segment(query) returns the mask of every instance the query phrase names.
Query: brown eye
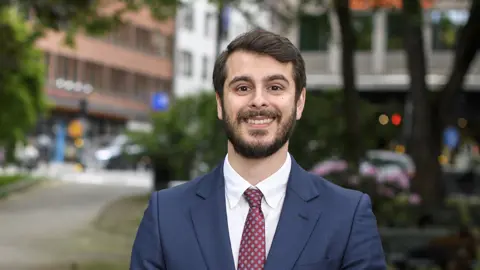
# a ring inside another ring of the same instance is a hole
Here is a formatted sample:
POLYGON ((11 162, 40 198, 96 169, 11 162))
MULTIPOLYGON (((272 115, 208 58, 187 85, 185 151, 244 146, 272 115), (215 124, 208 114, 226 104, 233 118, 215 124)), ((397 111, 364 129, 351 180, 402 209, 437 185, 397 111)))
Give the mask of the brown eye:
POLYGON ((237 88, 239 91, 248 91, 248 87, 246 86, 241 86, 237 88))

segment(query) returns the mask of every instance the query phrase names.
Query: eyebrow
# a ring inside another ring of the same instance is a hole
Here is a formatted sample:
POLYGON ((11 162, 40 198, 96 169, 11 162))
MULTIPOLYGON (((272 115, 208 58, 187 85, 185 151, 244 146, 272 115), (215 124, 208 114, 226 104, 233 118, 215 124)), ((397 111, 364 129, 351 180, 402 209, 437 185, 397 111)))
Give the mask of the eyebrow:
POLYGON ((238 76, 234 77, 228 84, 230 88, 233 84, 234 84, 238 82, 245 82, 252 83, 253 85, 253 81, 251 77, 247 76, 238 76))
MULTIPOLYGON (((238 82, 246 82, 254 84, 253 83, 253 79, 249 76, 236 76, 230 81, 228 85, 231 87, 234 84, 238 82)), ((280 74, 273 74, 275 75, 270 75, 262 79, 264 80, 262 81, 269 82, 277 80, 281 80, 289 84, 289 83, 288 79, 284 76, 280 74)))

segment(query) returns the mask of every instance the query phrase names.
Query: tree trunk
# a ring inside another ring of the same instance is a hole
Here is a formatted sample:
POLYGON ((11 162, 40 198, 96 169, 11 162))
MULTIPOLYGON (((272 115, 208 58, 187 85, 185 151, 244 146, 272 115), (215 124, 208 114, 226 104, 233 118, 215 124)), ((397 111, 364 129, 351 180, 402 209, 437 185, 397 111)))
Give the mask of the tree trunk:
POLYGON ((410 88, 413 106, 413 115, 412 120, 413 132, 408 145, 411 145, 410 153, 416 165, 416 174, 412 182, 412 189, 421 195, 425 206, 434 206, 443 204, 443 184, 441 170, 435 145, 432 141, 432 130, 430 127, 432 110, 429 95, 429 91, 425 80, 427 72, 422 29, 423 25, 423 10, 418 0, 409 0, 403 2, 403 13, 405 21, 405 34, 404 38, 406 53, 408 71, 410 78, 410 88))
POLYGON ((171 177, 172 172, 171 168, 168 163, 168 159, 157 157, 152 157, 153 180, 154 186, 153 184, 154 191, 156 191, 168 188, 168 183, 172 180, 171 177))
MULTIPOLYGON (((465 26, 459 32, 456 43, 455 50, 455 54, 449 77, 446 83, 433 101, 432 112, 433 112, 431 124, 432 146, 432 152, 440 154, 443 143, 441 138, 446 127, 456 125, 456 120, 457 116, 455 112, 458 98, 463 89, 464 81, 470 67, 475 58, 477 52, 480 47, 480 15, 480 1, 474 0, 470 7, 469 13, 469 18, 465 26)), ((480 130, 476 123, 478 119, 471 119, 469 114, 469 123, 471 132, 475 134, 475 130, 480 130)))
POLYGON ((359 160, 362 154, 359 138, 361 138, 360 131, 360 123, 358 115, 359 107, 359 94, 356 88, 355 75, 355 55, 356 41, 355 34, 353 30, 351 11, 349 5, 349 0, 335 0, 335 10, 337 14, 340 27, 340 33, 342 48, 342 68, 344 92, 344 110, 347 128, 346 129, 346 153, 348 161, 354 164, 356 169, 358 166, 359 160))
POLYGON ((465 77, 467 74, 472 62, 474 61, 477 51, 480 47, 480 1, 476 0, 473 0, 469 12, 469 18, 465 26, 459 31, 459 35, 456 43, 454 60, 448 81, 443 87, 440 95, 438 109, 438 114, 440 118, 442 129, 451 124, 454 123, 455 117, 452 113, 455 109, 454 107, 463 87, 465 77))

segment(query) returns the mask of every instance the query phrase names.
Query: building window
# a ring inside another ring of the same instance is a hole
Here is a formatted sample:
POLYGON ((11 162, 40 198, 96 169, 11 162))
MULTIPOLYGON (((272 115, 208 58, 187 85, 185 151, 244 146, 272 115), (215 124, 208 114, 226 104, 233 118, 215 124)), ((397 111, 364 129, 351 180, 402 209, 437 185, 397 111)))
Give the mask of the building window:
POLYGON ((168 86, 168 82, 162 79, 155 78, 154 81, 154 91, 157 92, 169 92, 170 90, 168 86))
POLYGON ((188 6, 183 9, 183 17, 182 15, 183 23, 183 27, 189 30, 193 30, 194 28, 194 11, 192 6, 188 6))
POLYGON ((204 56, 202 59, 202 78, 204 79, 208 79, 209 69, 209 61, 208 56, 204 56))
POLYGON ((169 40, 166 36, 159 32, 153 32, 152 35, 152 52, 157 55, 164 57, 168 57, 169 55, 168 51, 169 49, 169 40))
POLYGON ((117 27, 108 37, 109 41, 116 45, 125 46, 131 46, 132 42, 130 34, 132 29, 131 27, 133 27, 131 25, 123 24, 117 27))
POLYGON ((135 35, 136 40, 135 44, 136 49, 143 52, 157 55, 162 57, 171 58, 171 52, 173 44, 173 39, 170 37, 165 35, 158 30, 154 31, 150 30, 151 29, 136 28, 135 35))
POLYGON ((116 93, 123 94, 127 93, 127 72, 122 70, 116 69, 112 69, 111 78, 111 91, 116 93))
POLYGON ((55 75, 56 78, 60 78, 62 79, 75 81, 77 76, 77 61, 64 56, 58 56, 57 58, 57 62, 55 75))
POLYGON ((313 15, 304 14, 300 16, 300 23, 299 44, 300 50, 305 51, 325 51, 327 50, 330 37, 330 32, 329 19, 327 14, 313 15))
POLYGON ((404 26, 403 19, 402 13, 398 12, 393 11, 388 13, 387 18, 387 50, 392 51, 404 50, 403 41, 404 26))
POLYGON ((148 101, 148 100, 151 90, 150 78, 144 75, 136 74, 135 77, 134 91, 135 95, 136 98, 143 101, 148 101))
POLYGON ((181 73, 182 74, 186 76, 192 76, 193 74, 193 58, 191 53, 186 51, 182 51, 180 54, 180 61, 179 61, 181 73))
POLYGON ((373 18, 371 12, 359 12, 353 14, 353 24, 354 30, 357 34, 356 49, 359 51, 371 51, 372 47, 373 18))
POLYGON ((79 81, 78 80, 78 63, 79 61, 75 59, 70 59, 69 63, 72 69, 70 76, 71 80, 75 82, 79 81))
POLYGON ((204 35, 207 37, 211 36, 212 24, 214 18, 214 14, 210 12, 207 12, 205 17, 204 26, 204 35))
POLYGON ((136 48, 140 51, 144 52, 149 53, 152 51, 151 42, 151 34, 149 30, 141 28, 136 28, 136 48))
POLYGON ((85 82, 93 86, 95 90, 101 89, 103 86, 103 70, 104 72, 103 66, 101 66, 97 64, 89 62, 88 62, 86 63, 85 64, 85 82))

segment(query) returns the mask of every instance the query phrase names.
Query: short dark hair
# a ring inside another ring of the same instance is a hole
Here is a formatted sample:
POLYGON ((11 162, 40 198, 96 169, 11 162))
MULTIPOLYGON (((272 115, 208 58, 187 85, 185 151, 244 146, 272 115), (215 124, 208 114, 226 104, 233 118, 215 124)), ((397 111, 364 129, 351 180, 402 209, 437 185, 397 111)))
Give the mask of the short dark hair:
POLYGON ((300 52, 287 38, 265 30, 257 29, 245 33, 235 38, 217 58, 215 62, 212 79, 215 92, 223 99, 223 90, 226 77, 226 63, 229 57, 233 52, 240 51, 245 51, 270 56, 282 63, 293 63, 293 76, 295 84, 296 94, 297 99, 300 95, 302 89, 306 87, 306 83, 305 64, 300 52))

